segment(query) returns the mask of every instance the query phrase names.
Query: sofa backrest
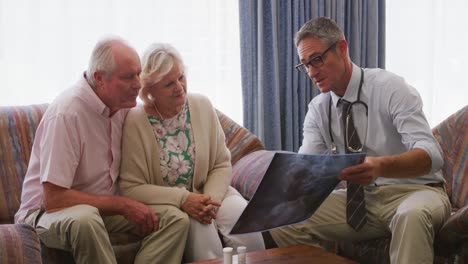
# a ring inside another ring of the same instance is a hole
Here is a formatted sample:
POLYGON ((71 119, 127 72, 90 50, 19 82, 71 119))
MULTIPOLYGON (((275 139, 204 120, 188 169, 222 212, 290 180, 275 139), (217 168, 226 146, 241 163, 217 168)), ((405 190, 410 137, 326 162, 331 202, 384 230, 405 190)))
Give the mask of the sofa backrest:
POLYGON ((259 150, 263 150, 264 146, 262 142, 253 134, 248 130, 241 126, 224 114, 221 111, 217 110, 217 114, 226 137, 226 144, 229 149, 231 153, 231 160, 232 166, 240 159, 246 155, 252 152, 259 150))
POLYGON ((40 105, 2 107, 0 107, 0 224, 9 223, 13 223, 14 215, 20 206, 21 192, 22 185, 27 168, 32 148, 33 141, 36 129, 47 107, 47 104, 40 105))
POLYGON ((433 133, 436 139, 438 140, 442 150, 444 158, 443 174, 447 184, 447 192, 451 200, 452 206, 456 209, 468 204, 468 106, 466 106, 450 116, 433 129, 433 133))

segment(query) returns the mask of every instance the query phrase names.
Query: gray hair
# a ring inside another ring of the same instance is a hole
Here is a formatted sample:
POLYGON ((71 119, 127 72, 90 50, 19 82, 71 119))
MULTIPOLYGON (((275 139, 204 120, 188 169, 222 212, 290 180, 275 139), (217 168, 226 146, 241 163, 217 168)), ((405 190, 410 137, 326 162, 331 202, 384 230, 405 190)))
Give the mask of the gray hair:
POLYGON ((86 72, 86 78, 88 82, 93 89, 96 88, 97 84, 93 74, 96 72, 102 72, 108 79, 115 69, 115 60, 114 55, 112 50, 114 43, 120 43, 126 46, 129 46, 124 40, 118 37, 109 37, 99 41, 95 46, 93 50, 89 61, 88 68, 86 72))
POLYGON ((140 75, 141 83, 141 87, 139 94, 140 99, 146 103, 151 104, 153 99, 149 92, 149 88, 155 84, 161 81, 172 69, 175 63, 178 63, 181 67, 185 68, 180 54, 174 47, 169 44, 163 43, 154 43, 147 48, 143 55, 142 60, 142 71, 140 75))
POLYGON ((296 34, 295 37, 295 42, 296 48, 302 40, 306 38, 317 38, 326 42, 325 44, 331 45, 341 39, 345 39, 344 34, 335 21, 325 17, 320 17, 310 20, 304 24, 296 34))

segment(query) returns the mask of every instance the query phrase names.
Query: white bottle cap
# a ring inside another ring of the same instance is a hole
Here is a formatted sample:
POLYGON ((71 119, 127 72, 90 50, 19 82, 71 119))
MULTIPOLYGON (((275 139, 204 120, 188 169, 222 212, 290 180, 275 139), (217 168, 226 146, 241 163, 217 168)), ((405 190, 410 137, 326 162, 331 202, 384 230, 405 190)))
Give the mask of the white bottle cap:
POLYGON ((233 248, 231 247, 225 247, 224 249, 223 247, 224 263, 225 264, 232 264, 232 254, 233 248))
POLYGON ((237 252, 240 253, 245 253, 246 251, 246 247, 244 246, 241 246, 237 247, 237 252))
POLYGON ((239 246, 238 248, 237 246, 238 260, 238 264, 245 264, 246 262, 246 247, 244 246, 239 246))

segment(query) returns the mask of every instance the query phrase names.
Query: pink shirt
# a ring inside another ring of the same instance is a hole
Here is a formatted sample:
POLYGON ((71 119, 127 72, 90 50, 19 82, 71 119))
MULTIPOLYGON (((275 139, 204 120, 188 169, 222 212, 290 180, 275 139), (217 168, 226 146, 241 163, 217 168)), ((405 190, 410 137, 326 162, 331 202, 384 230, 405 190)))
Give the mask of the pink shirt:
POLYGON ((37 129, 28 169, 23 184, 21 203, 20 209, 15 216, 15 222, 23 222, 29 210, 35 210, 42 206, 43 192, 42 182, 48 182, 62 187, 98 195, 114 195, 118 194, 116 182, 119 172, 121 154, 120 153, 122 129, 123 123, 128 110, 121 110, 109 117, 110 109, 102 102, 89 85, 84 77, 78 83, 58 96, 48 108, 37 129))

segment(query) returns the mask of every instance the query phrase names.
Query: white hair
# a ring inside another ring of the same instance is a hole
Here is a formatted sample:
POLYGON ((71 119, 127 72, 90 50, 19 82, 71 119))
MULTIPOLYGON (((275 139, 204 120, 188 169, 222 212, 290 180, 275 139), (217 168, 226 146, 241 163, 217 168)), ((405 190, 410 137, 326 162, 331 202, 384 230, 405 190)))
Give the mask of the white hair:
POLYGON ((103 73, 108 79, 115 69, 115 60, 114 55, 112 49, 115 43, 119 43, 128 46, 127 42, 120 38, 121 37, 108 37, 100 40, 95 46, 93 50, 89 61, 88 68, 86 72, 86 78, 88 82, 93 89, 96 88, 97 84, 94 75, 95 72, 99 72, 103 73))
POLYGON ((140 99, 147 103, 151 104, 153 98, 149 92, 149 88, 160 81, 171 71, 176 61, 181 67, 185 68, 180 54, 174 47, 169 44, 163 43, 154 43, 147 48, 143 55, 142 60, 142 71, 140 77, 142 86, 139 92, 140 99))

